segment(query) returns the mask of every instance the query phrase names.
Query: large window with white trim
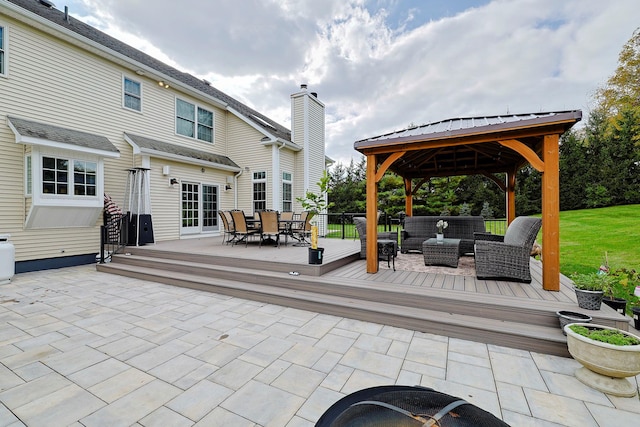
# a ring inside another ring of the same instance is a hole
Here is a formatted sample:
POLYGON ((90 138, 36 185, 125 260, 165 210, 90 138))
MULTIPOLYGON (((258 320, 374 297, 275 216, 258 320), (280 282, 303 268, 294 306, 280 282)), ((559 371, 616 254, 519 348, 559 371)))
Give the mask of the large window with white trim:
POLYGON ((253 172, 253 207, 255 212, 266 209, 266 172, 262 171, 258 172, 253 172))
POLYGON ((55 157, 42 156, 42 194, 85 196, 95 197, 97 194, 96 190, 97 180, 97 162, 55 157))
POLYGON ((123 104, 125 108, 140 112, 142 111, 142 87, 140 82, 134 80, 124 76, 123 85, 123 104))
POLYGON ((185 136, 208 142, 213 142, 213 112, 196 105, 180 99, 176 99, 176 133, 185 136))
POLYGON ((292 194, 292 174, 288 172, 283 172, 282 177, 282 211, 293 211, 292 194))
POLYGON ((0 75, 6 75, 6 65, 7 57, 6 53, 7 45, 6 28, 0 24, 0 75))

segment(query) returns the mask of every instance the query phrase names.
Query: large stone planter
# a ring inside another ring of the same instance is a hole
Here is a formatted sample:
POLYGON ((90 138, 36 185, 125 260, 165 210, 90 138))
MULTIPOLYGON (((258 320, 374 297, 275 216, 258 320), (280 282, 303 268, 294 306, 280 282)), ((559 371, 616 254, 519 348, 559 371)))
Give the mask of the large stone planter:
MULTIPOLYGON (((575 375, 581 382, 595 389, 608 394, 625 397, 632 397, 636 395, 636 388, 626 378, 640 374, 640 345, 626 346, 618 346, 592 340, 572 331, 569 323, 564 329, 566 333, 568 349, 572 357, 584 366, 576 370, 575 375)), ((585 323, 573 323, 585 327, 617 330, 624 334, 634 336, 635 335, 610 327, 585 323)))

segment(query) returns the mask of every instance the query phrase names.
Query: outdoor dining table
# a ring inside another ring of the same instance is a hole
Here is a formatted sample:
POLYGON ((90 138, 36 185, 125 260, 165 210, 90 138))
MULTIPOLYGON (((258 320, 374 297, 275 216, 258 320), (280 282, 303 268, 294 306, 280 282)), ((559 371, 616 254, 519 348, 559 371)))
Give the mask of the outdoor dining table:
POLYGON ((284 224, 285 234, 285 246, 287 245, 289 236, 298 241, 292 245, 295 246, 307 246, 311 244, 303 238, 305 236, 298 237, 294 234, 294 230, 299 228, 294 226, 298 225, 301 230, 303 228, 306 221, 299 219, 284 220, 280 219, 279 224, 284 224))

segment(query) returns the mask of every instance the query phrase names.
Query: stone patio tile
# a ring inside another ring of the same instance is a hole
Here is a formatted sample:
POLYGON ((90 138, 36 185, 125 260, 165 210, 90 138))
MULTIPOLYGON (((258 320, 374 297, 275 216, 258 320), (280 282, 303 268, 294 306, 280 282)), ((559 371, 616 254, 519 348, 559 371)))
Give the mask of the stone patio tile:
POLYGON ((222 408, 216 408, 193 426, 196 427, 253 427, 257 425, 249 420, 222 408))
POLYGON ((175 341, 179 340, 182 336, 186 335, 187 332, 173 327, 169 327, 157 332, 153 332, 149 334, 144 336, 143 338, 151 342, 160 346, 175 341))
POLYGON ((401 370, 395 384, 400 385, 409 385, 411 386, 420 384, 422 380, 422 375, 417 373, 404 370, 401 370))
POLYGON ((16 415, 27 425, 52 427, 57 426, 67 426, 105 406, 105 403, 95 396, 74 384, 70 383, 69 385, 39 398, 30 400, 28 403, 13 410, 16 415))
POLYGON ((182 415, 193 421, 198 421, 215 408, 228 397, 233 394, 233 390, 207 380, 202 380, 167 403, 166 406, 177 413, 182 415))
POLYGON ((326 350, 312 346, 300 343, 297 343, 281 356, 281 360, 285 360, 302 366, 311 367, 326 353, 326 350))
POLYGON ((494 380, 493 374, 491 369, 450 360, 447 367, 446 380, 469 386, 476 388, 494 392, 496 391, 496 386, 494 380))
POLYGON ((392 326, 384 325, 378 334, 379 337, 387 338, 398 341, 409 343, 412 339, 414 335, 414 331, 402 328, 392 326))
POLYGON ((503 411, 506 410, 519 413, 527 416, 531 416, 530 410, 522 387, 497 381, 496 387, 501 407, 503 411))
POLYGON ((117 357, 122 360, 126 360, 149 350, 157 346, 144 339, 128 335, 126 335, 121 338, 99 346, 91 345, 94 348, 113 357, 117 357))
POLYGON ((356 331, 352 331, 335 327, 330 331, 331 334, 336 335, 342 337, 351 338, 355 341, 361 334, 362 333, 356 331))
POLYGON ((549 372, 541 371, 541 374, 548 388, 549 392, 553 394, 572 398, 605 406, 613 407, 613 405, 605 394, 589 387, 584 384, 572 375, 554 374, 549 372))
POLYGON ((240 327, 236 327, 224 333, 229 336, 224 340, 227 344, 231 344, 244 349, 249 349, 255 346, 264 340, 268 338, 268 335, 262 333, 258 333, 244 329, 240 327))
POLYGON ((480 358, 489 359, 489 354, 488 349, 486 344, 454 338, 449 338, 448 342, 449 346, 448 349, 450 352, 459 353, 469 356, 480 358))
POLYGON ((617 409, 621 409, 625 411, 632 412, 640 414, 640 398, 636 397, 637 398, 631 398, 619 397, 608 395, 609 399, 617 409))
POLYGON ((277 378, 270 384, 283 390, 297 395, 306 398, 310 396, 318 385, 325 379, 326 374, 308 368, 297 365, 292 365, 287 369, 277 378))
POLYGON ((320 339, 330 331, 338 323, 338 319, 334 318, 329 318, 317 316, 299 328, 296 332, 298 334, 308 336, 314 338, 320 339))
POLYGON ((499 418, 501 417, 500 406, 497 393, 449 381, 444 381, 423 376, 422 386, 429 387, 436 391, 460 398, 490 413, 499 418))
POLYGON ((59 320, 56 318, 48 314, 42 313, 43 314, 32 315, 25 317, 12 320, 9 323, 13 326, 23 331, 28 331, 34 328, 52 323, 59 324, 59 320))
POLYGON ((372 373, 390 378, 397 378, 398 375, 403 363, 403 359, 393 357, 382 354, 370 352, 361 349, 351 348, 340 361, 341 364, 372 373))
POLYGON ((333 352, 328 350, 318 361, 318 362, 313 365, 312 368, 321 372, 325 372, 326 373, 331 371, 338 363, 343 356, 341 353, 333 352))
POLYGON ((144 372, 134 368, 130 368, 110 377, 107 379, 88 388, 89 391, 105 401, 110 403, 153 381, 154 377, 144 372))
POLYGON ((485 368, 491 368, 491 360, 487 357, 478 357, 473 355, 469 355, 450 351, 448 354, 448 358, 449 362, 453 361, 470 365, 485 368))
POLYGON ((72 382, 55 372, 38 378, 32 381, 14 387, 0 393, 0 401, 10 409, 15 409, 39 398, 46 396, 72 384, 72 382))
MULTIPOLYGON (((609 406, 603 406, 591 403, 586 403, 587 407, 600 427, 610 427, 633 426, 638 424, 639 420, 638 413, 618 410, 609 406)), ((634 399, 638 401, 637 395, 634 399)))
POLYGON ((573 376, 576 369, 583 366, 573 358, 562 357, 550 355, 534 353, 531 353, 531 356, 540 371, 547 371, 553 373, 558 373, 573 376))
POLYGON ((224 342, 214 347, 210 350, 202 353, 196 356, 188 352, 190 354, 207 363, 217 366, 223 366, 239 357, 245 350, 244 348, 224 342))
POLYGON ((166 407, 162 406, 147 416, 140 420, 140 424, 146 427, 189 427, 193 426, 193 421, 177 413, 166 407))
POLYGON ((41 347, 39 346, 50 344, 68 337, 58 332, 53 331, 55 332, 51 332, 26 339, 22 340, 16 341, 12 344, 24 351, 34 347, 41 347))
POLYGON ((365 334, 361 334, 357 339, 353 345, 354 347, 373 352, 387 354, 392 343, 392 340, 375 336, 365 334))
POLYGON ((226 400, 222 402, 220 406, 230 411, 265 427, 282 427, 287 423, 304 403, 304 399, 300 397, 277 388, 254 381, 250 381, 226 400))
POLYGON ((396 384, 396 379, 374 374, 356 369, 349 378, 340 392, 346 395, 362 389, 376 386, 396 384))
POLYGON ((547 421, 554 422, 567 427, 585 427, 598 426, 598 424, 588 410, 584 403, 578 400, 556 395, 549 393, 537 390, 525 388, 524 392, 531 409, 532 416, 547 421))
POLYGON ((9 409, 0 402, 0 426, 5 427, 23 427, 24 425, 9 409))
POLYGON ((109 357, 109 356, 92 348, 84 346, 73 351, 55 354, 48 356, 41 361, 54 370, 64 375, 68 375, 103 361, 109 357))
POLYGON ((401 341, 392 341, 386 354, 390 356, 404 359, 405 358, 409 348, 409 343, 401 341))
POLYGON ((306 323, 317 315, 315 312, 294 308, 285 307, 285 309, 280 312, 280 316, 284 319, 291 319, 304 322, 306 323))
POLYGON ((406 360, 422 363, 441 368, 446 368, 447 360, 447 353, 448 343, 444 341, 414 337, 409 346, 409 350, 407 351, 406 360))
POLYGON ((276 323, 280 318, 280 316, 270 314, 257 310, 255 310, 240 317, 239 320, 252 325, 259 325, 261 330, 276 323))
POLYGON ((298 411, 296 415, 310 422, 314 423, 328 410, 330 406, 345 396, 344 394, 322 387, 318 387, 306 400, 298 411))
POLYGON ((560 424, 550 422, 522 414, 505 410, 503 410, 503 421, 511 426, 526 427, 567 427, 560 424))
POLYGON ((59 350, 49 345, 44 345, 44 346, 32 348, 24 352, 16 353, 0 359, 0 362, 10 369, 15 369, 32 363, 41 361, 48 356, 59 354, 59 350))
POLYGON ((293 363, 278 359, 271 364, 254 377, 255 380, 262 382, 266 384, 270 384, 284 372, 293 364, 293 363))
POLYGON ((173 383, 206 363, 200 360, 181 354, 156 367, 149 371, 149 374, 166 381, 170 383, 173 383))
POLYGON ((378 335, 381 331, 385 325, 375 323, 352 319, 342 318, 336 326, 336 328, 348 330, 370 335, 378 335))
POLYGON ((150 414, 178 395, 182 390, 158 380, 154 380, 133 391, 109 405, 102 408, 87 417, 79 420, 85 427, 107 426, 131 425, 150 414))
POLYGON ((184 390, 191 387, 200 381, 208 377, 218 370, 219 368, 213 365, 205 363, 199 367, 192 371, 188 373, 179 379, 173 382, 173 385, 180 388, 184 390))
MULTIPOLYGON (((0 392, 7 390, 19 385, 23 384, 27 380, 18 375, 0 363, 0 392)), ((26 367, 36 365, 35 364, 26 365, 26 367)))
POLYGON ((323 387, 331 390, 338 391, 342 389, 347 381, 354 371, 354 368, 349 367, 342 365, 336 365, 333 370, 330 371, 321 384, 323 387))
POLYGON ((323 349, 337 352, 342 353, 346 352, 354 343, 356 339, 336 335, 332 333, 329 333, 324 336, 316 343, 316 347, 323 349))
POLYGON ((185 352, 192 348, 192 346, 179 340, 174 340, 170 342, 156 347, 129 359, 127 359, 127 363, 134 367, 145 371, 149 371, 155 367, 160 365, 185 352))
MULTIPOLYGON (((35 379, 49 374, 53 372, 49 367, 40 362, 34 362, 34 363, 17 368, 12 371, 25 381, 31 381, 35 379)), ((0 377, 1 379, 3 374, 0 371, 0 377)), ((4 388, 0 385, 0 391, 4 388)), ((0 379, 0 384, 3 382, 0 379)))
POLYGON ((293 343, 283 339, 274 337, 269 337, 245 352, 239 358, 245 361, 264 367, 268 366, 276 360, 293 346, 293 343))
POLYGON ((237 359, 227 364, 212 374, 208 379, 216 383, 232 389, 236 391, 262 371, 262 367, 237 359))
POLYGON ((428 376, 433 378, 444 379, 446 378, 447 371, 445 368, 434 366, 427 364, 410 361, 405 359, 402 366, 402 370, 428 376))
POLYGON ((69 379, 78 385, 84 388, 87 388, 102 382, 131 368, 126 364, 115 359, 108 359, 76 372, 68 376, 69 379))
POLYGON ((496 381, 499 381, 537 390, 547 391, 547 388, 541 375, 531 357, 523 357, 516 353, 491 352, 490 357, 493 370, 496 381))
POLYGON ((289 325, 280 321, 271 325, 264 329, 264 333, 270 336, 274 337, 283 338, 283 339, 287 338, 296 331, 298 327, 293 325, 289 325))

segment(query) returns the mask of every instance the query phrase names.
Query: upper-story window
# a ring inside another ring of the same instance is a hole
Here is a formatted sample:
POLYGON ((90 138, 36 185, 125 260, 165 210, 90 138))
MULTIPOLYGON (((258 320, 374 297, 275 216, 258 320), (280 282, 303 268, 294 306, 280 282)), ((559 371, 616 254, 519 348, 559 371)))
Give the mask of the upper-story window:
POLYGON ((140 82, 124 77, 123 84, 123 103, 125 108, 131 109, 137 111, 142 111, 142 87, 140 82))
POLYGON ((42 156, 42 194, 68 195, 83 196, 96 196, 97 176, 97 162, 55 157, 42 156))
POLYGON ((292 174, 288 172, 283 172, 282 177, 282 211, 292 211, 292 205, 293 207, 292 200, 292 174))
POLYGON ((194 104, 178 99, 176 101, 176 131, 178 134, 208 142, 213 142, 213 112, 209 111, 194 104))
POLYGON ((6 29, 0 24, 0 75, 6 75, 6 59, 7 61, 6 52, 6 47, 7 43, 6 36, 6 29))

